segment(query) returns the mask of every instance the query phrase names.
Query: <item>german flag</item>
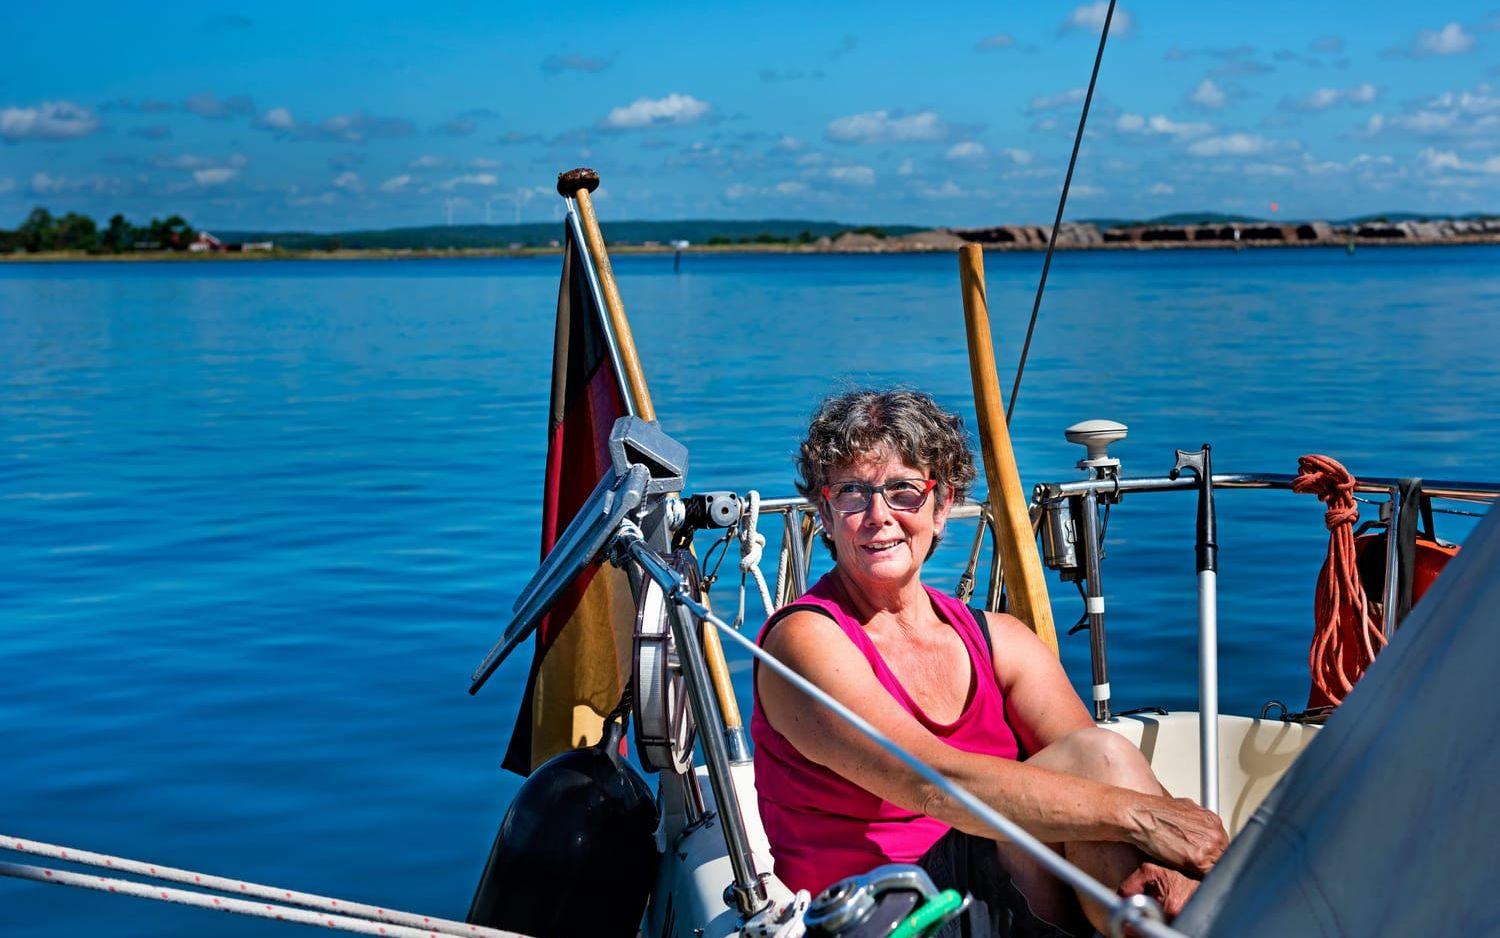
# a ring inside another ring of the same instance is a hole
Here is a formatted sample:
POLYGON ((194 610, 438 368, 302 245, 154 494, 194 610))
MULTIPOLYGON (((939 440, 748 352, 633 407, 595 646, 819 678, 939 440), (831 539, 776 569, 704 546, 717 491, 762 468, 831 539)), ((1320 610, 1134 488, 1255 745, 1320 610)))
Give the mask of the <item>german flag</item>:
MULTIPOLYGON (((630 678, 635 606, 628 578, 624 572, 602 562, 588 568, 563 594, 537 627, 532 665, 517 720, 503 766, 524 776, 558 753, 598 742, 604 717, 618 705, 630 678)), ((612 469, 607 440, 615 421, 628 412, 602 311, 596 304, 585 273, 590 262, 569 225, 557 310, 547 457, 544 480, 541 555, 544 559, 605 473, 612 469)))

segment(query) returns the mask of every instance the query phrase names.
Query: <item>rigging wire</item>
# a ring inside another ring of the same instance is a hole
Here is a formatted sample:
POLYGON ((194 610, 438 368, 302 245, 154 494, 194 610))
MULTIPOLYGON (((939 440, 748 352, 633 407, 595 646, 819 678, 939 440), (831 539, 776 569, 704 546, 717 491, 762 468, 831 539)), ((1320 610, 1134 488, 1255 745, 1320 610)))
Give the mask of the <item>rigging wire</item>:
POLYGON ((1008 426, 1014 410, 1046 283, 1064 210, 1097 80, 1117 0, 1109 0, 1098 48, 1084 102, 1054 222, 1050 234, 1046 253, 1037 291, 1006 412, 1006 421, 1008 426))

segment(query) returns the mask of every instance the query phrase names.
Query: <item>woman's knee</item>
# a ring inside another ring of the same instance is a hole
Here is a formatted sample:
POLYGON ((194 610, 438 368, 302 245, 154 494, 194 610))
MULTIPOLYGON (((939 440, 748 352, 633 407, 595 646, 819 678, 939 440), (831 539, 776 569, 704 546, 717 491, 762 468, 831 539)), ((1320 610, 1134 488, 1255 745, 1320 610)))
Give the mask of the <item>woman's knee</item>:
POLYGON ((1097 727, 1088 727, 1068 734, 1037 753, 1028 760, 1031 764, 1113 785, 1153 793, 1161 788, 1145 757, 1135 745, 1119 734, 1097 727))

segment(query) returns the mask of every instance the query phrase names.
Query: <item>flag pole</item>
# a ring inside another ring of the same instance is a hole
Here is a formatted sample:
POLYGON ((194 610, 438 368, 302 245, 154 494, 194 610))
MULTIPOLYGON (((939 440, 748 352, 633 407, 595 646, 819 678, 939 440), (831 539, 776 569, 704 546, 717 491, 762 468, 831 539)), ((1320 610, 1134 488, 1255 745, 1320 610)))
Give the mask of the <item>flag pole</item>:
POLYGON ((1042 565, 1038 554, 1007 423, 996 370, 985 288, 982 249, 978 244, 964 244, 959 250, 959 265, 975 406, 987 481, 989 505, 999 543, 1009 611, 1027 625, 1057 655, 1058 644, 1042 565))
POLYGON ((634 412, 644 420, 655 421, 656 417, 644 375, 614 277, 604 241, 592 204, 590 193, 598 188, 601 179, 596 171, 586 168, 577 168, 559 175, 557 189, 561 196, 575 200, 586 243, 586 248, 595 268, 626 381, 634 407, 634 412))
MULTIPOLYGON (((557 189, 560 195, 574 200, 588 255, 593 263, 631 401, 634 413, 645 420, 656 421, 656 416, 634 341, 612 270, 603 236, 592 205, 591 193, 600 186, 600 175, 591 168, 576 168, 558 175, 557 189)), ((748 750, 744 741, 743 723, 719 636, 715 629, 708 628, 701 631, 706 661, 719 703, 724 732, 729 742, 731 758, 734 762, 748 761, 748 750)))

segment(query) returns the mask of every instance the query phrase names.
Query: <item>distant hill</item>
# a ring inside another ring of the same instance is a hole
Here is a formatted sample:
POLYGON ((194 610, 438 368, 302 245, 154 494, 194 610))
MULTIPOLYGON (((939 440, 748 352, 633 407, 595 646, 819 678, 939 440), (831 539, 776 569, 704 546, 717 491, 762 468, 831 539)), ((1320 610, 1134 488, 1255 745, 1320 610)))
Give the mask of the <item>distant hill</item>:
POLYGON ((1332 224, 1343 226, 1373 222, 1430 221, 1453 220, 1481 220, 1497 217, 1490 213, 1472 213, 1460 215, 1448 215, 1418 212, 1408 212, 1398 211, 1368 214, 1335 221, 1332 224))
MULTIPOLYGON (((325 232, 214 229, 213 233, 226 242, 271 241, 280 247, 295 250, 353 249, 430 250, 477 248, 541 247, 563 238, 562 221, 518 224, 435 226, 325 232)), ((928 229, 923 226, 900 224, 868 225, 800 219, 732 220, 725 219, 692 219, 673 221, 609 221, 602 226, 610 244, 666 243, 683 239, 697 245, 835 237, 844 232, 877 230, 894 237, 928 229)), ((1103 218, 1078 219, 1104 230, 1133 227, 1244 224, 1295 224, 1300 221, 1289 217, 1272 219, 1216 212, 1177 212, 1147 219, 1103 218)), ((1386 212, 1333 221, 1340 226, 1376 221, 1437 220, 1469 220, 1495 217, 1479 213, 1457 216, 1407 212, 1386 212)))
MULTIPOLYGON (((335 244, 346 249, 399 249, 504 248, 516 244, 533 247, 545 246, 564 237, 562 221, 540 223, 438 226, 329 232, 236 230, 214 230, 216 236, 227 242, 272 241, 287 249, 323 249, 335 244)), ((875 227, 894 237, 924 229, 915 225, 860 226, 836 222, 791 219, 743 220, 698 219, 675 221, 630 221, 606 222, 602 227, 609 243, 634 244, 683 240, 702 245, 719 238, 734 242, 768 235, 778 240, 796 239, 805 232, 813 237, 834 236, 853 228, 875 227)))

